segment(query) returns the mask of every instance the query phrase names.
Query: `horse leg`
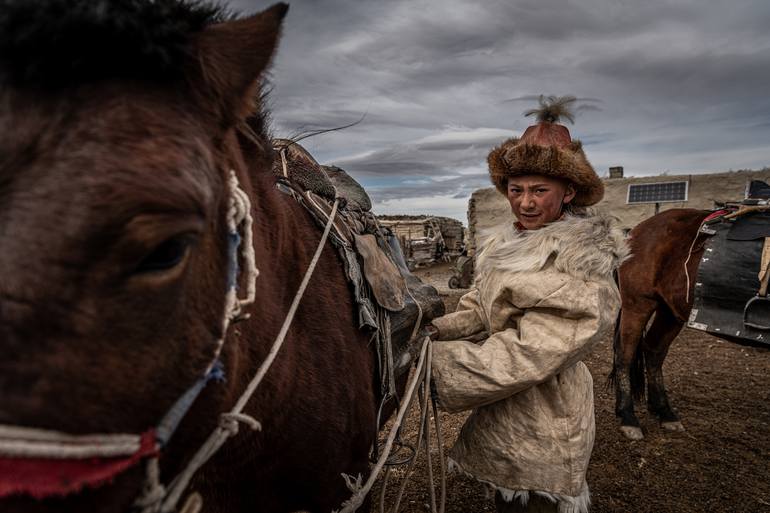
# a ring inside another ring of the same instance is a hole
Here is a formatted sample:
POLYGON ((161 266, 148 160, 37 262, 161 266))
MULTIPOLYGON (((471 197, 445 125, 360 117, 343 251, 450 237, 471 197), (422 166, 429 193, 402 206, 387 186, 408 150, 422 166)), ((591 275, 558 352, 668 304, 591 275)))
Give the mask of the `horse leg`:
POLYGON ((644 437, 639 422, 634 412, 634 396, 642 397, 644 389, 644 371, 639 367, 643 356, 640 345, 646 324, 657 306, 654 301, 643 300, 622 308, 614 340, 614 366, 610 380, 614 382, 616 395, 616 415, 622 420, 620 429, 626 438, 633 440, 640 440, 644 437))
POLYGON ((684 428, 678 416, 670 406, 665 388, 662 366, 672 342, 681 330, 684 323, 676 318, 667 306, 661 305, 656 312, 653 322, 644 340, 643 346, 648 386, 647 390, 648 394, 648 411, 657 416, 664 429, 675 431, 684 431, 684 428))

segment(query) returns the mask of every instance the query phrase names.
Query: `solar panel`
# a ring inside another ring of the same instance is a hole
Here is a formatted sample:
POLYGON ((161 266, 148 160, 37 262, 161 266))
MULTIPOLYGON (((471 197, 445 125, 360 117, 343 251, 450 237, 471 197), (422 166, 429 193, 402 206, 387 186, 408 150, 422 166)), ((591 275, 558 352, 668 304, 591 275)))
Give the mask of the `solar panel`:
POLYGON ((688 181, 679 181, 675 182, 659 182, 640 184, 629 184, 628 188, 627 203, 630 204, 649 203, 680 202, 687 201, 688 195, 688 181))

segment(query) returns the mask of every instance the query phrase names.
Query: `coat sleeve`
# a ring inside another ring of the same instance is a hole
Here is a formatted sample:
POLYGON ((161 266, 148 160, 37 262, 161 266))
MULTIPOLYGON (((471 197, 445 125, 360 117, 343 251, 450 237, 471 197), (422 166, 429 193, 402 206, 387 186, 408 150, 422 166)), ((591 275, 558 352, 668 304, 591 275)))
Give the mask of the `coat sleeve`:
POLYGON ((595 343, 609 337, 613 329, 619 303, 618 290, 608 284, 573 279, 567 282, 557 290, 525 310, 517 326, 494 333, 481 345, 459 340, 435 343, 432 348, 433 375, 442 408, 450 412, 472 409, 499 401, 547 380, 582 359, 595 343))
POLYGON ((479 294, 477 289, 473 289, 462 297, 459 302, 456 311, 433 320, 432 323, 439 331, 439 340, 453 340, 466 338, 485 330, 486 327, 483 321, 483 316, 479 300, 479 294))

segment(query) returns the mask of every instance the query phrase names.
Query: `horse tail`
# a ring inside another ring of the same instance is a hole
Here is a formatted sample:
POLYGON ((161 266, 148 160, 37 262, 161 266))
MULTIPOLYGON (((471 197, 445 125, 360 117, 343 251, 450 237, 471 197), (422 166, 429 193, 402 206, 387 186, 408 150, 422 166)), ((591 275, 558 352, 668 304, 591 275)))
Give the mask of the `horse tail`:
MULTIPOLYGON (((637 400, 642 399, 645 395, 645 360, 644 353, 642 349, 642 342, 646 334, 646 328, 637 344, 634 356, 629 367, 629 377, 632 396, 637 400)), ((607 384, 608 388, 615 388, 618 384, 617 364, 621 348, 620 324, 621 318, 621 311, 619 310, 616 321, 613 339, 613 366, 607 384)))

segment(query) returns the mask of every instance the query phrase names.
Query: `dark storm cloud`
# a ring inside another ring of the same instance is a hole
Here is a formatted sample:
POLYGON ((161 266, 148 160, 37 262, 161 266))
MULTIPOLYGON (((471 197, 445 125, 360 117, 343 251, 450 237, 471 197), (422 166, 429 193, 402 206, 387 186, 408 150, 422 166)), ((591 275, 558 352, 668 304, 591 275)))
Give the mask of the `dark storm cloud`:
MULTIPOLYGON (((768 85, 770 78, 770 53, 765 49, 748 49, 743 52, 729 51, 720 53, 712 52, 698 52, 685 55, 648 55, 633 53, 585 62, 590 69, 606 79, 626 83, 632 88, 630 92, 646 96, 664 96, 671 100, 694 103, 712 100, 714 104, 741 101, 748 98, 763 99, 767 97, 768 85)), ((710 103, 703 103, 702 107, 708 107, 710 103)))
MULTIPOLYGON (((526 128, 532 120, 521 115, 532 104, 504 100, 537 94, 568 94, 601 100, 601 111, 580 113, 571 132, 583 141, 589 158, 601 175, 610 165, 624 165, 628 174, 691 173, 770 165, 770 95, 766 93, 770 77, 770 3, 765 0, 653 0, 645 3, 628 0, 486 0, 393 0, 388 2, 351 0, 299 0, 292 2, 272 74, 273 90, 271 102, 276 135, 293 135, 305 130, 346 125, 367 114, 359 125, 302 142, 320 161, 340 164, 371 189, 379 207, 402 208, 411 201, 430 207, 429 198, 451 198, 458 206, 475 186, 487 186, 485 159, 490 148, 526 128)), ((268 5, 244 0, 233 4, 244 12, 255 12, 268 5)))
POLYGON ((452 197, 458 199, 465 199, 475 190, 482 187, 487 187, 491 185, 489 177, 486 173, 480 174, 465 175, 442 181, 431 181, 430 183, 402 185, 398 188, 388 187, 372 187, 368 193, 377 201, 385 201, 397 199, 426 197, 427 196, 452 197))
POLYGON ((417 140, 390 145, 382 149, 351 156, 333 159, 333 163, 358 175, 375 174, 392 175, 399 172, 425 176, 455 174, 460 170, 481 165, 489 148, 513 134, 506 131, 485 129, 467 130, 454 128, 417 140))

